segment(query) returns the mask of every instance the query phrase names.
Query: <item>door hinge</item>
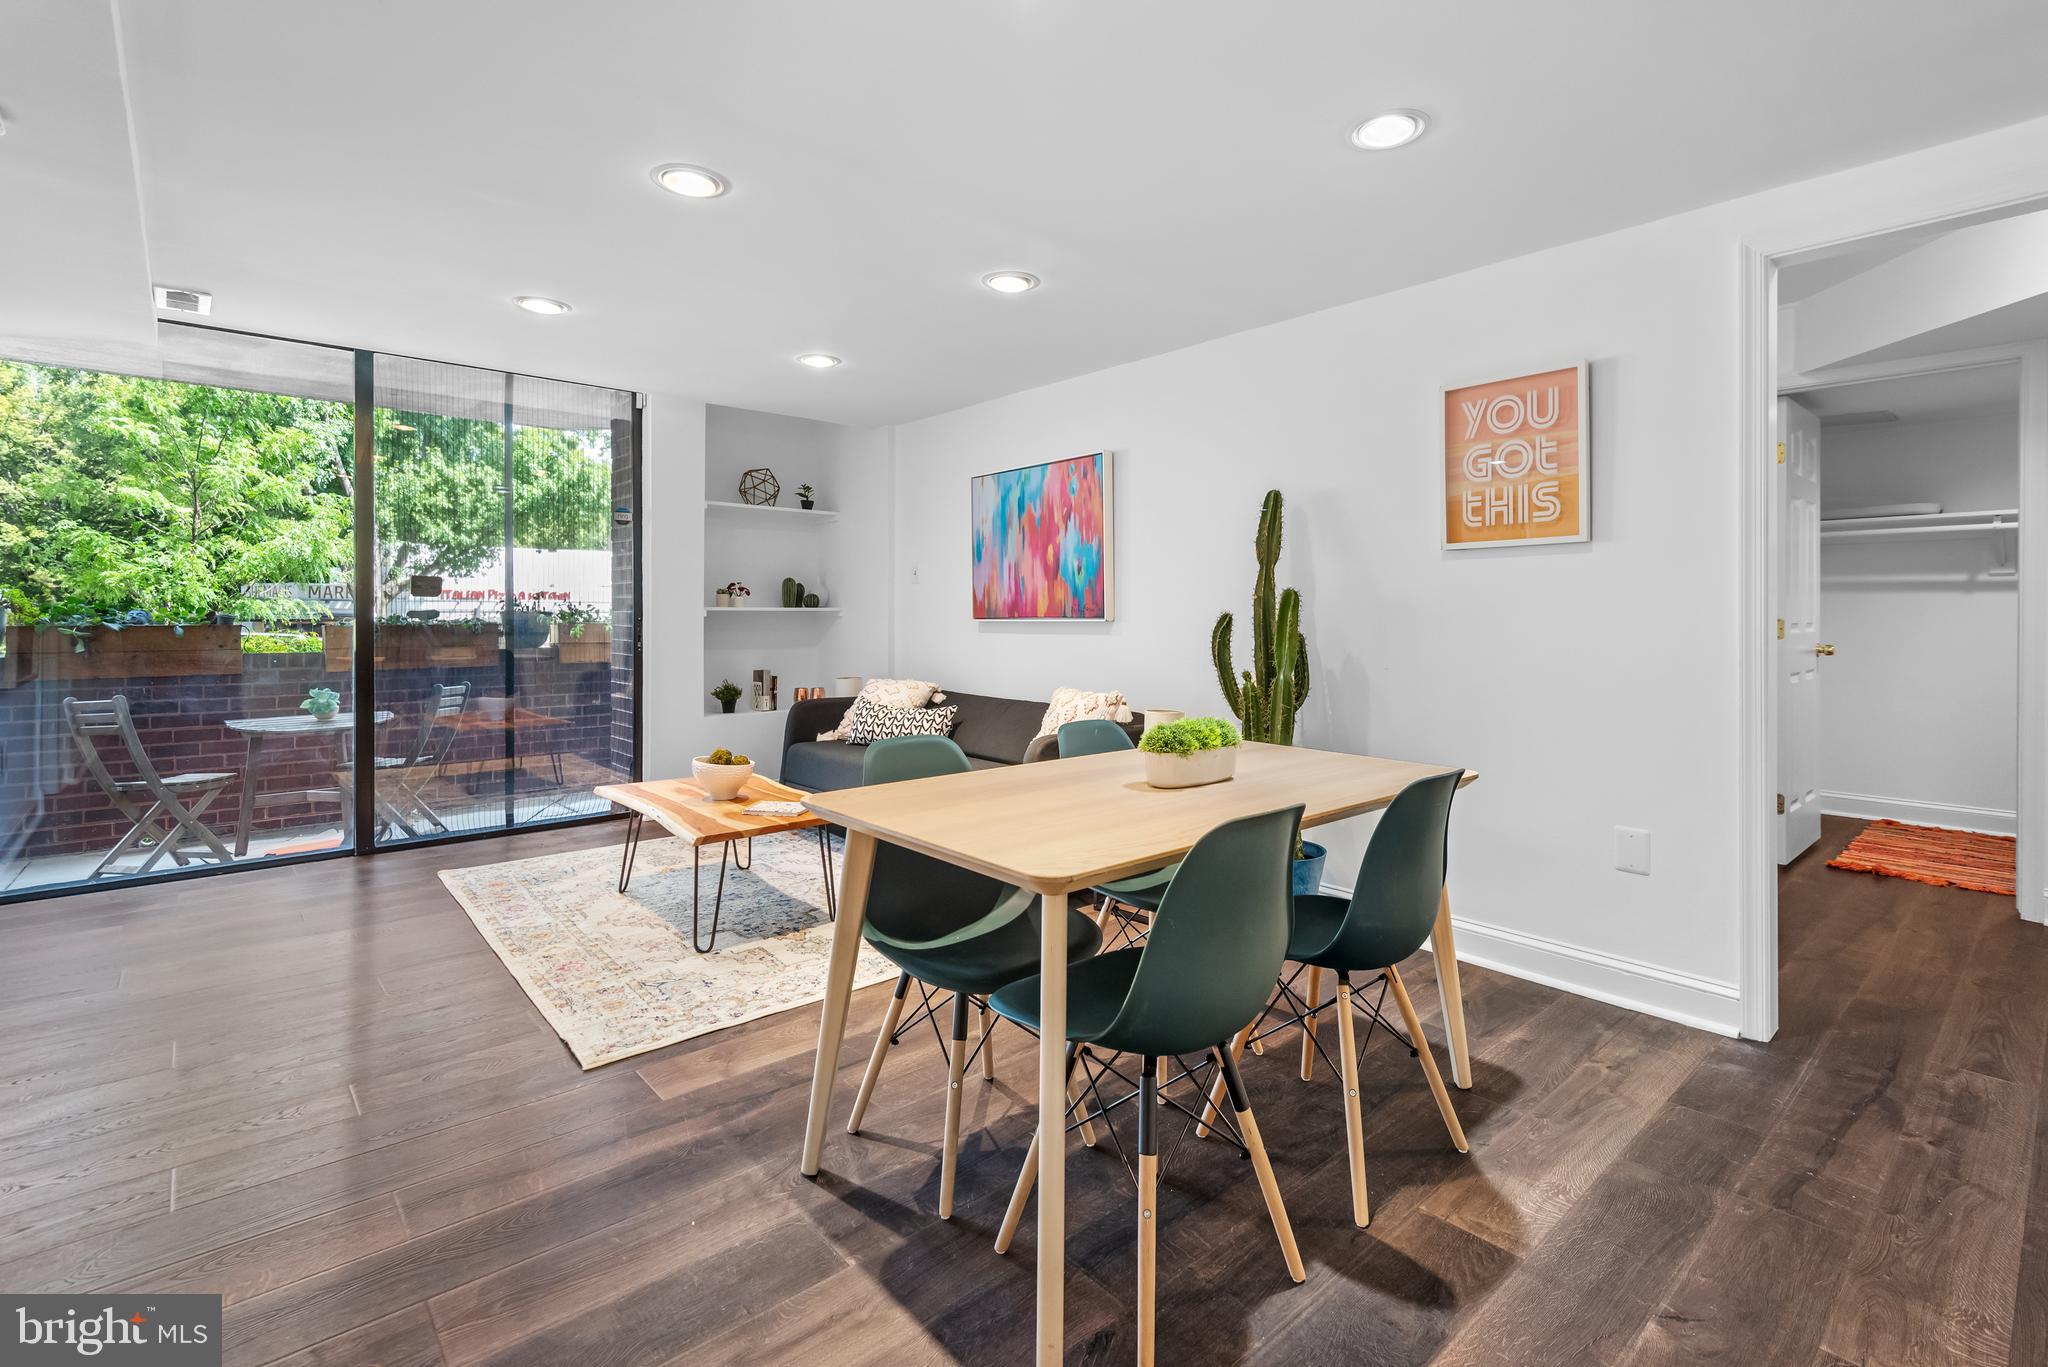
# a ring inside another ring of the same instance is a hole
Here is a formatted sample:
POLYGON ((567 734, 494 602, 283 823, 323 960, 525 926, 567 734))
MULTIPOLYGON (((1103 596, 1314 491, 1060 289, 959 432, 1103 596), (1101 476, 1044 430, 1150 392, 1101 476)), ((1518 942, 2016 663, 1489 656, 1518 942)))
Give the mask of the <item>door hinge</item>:
POLYGON ((1781 815, 1785 814, 1786 808, 1784 795, 1780 793, 1776 795, 1776 808, 1777 814, 1781 815))
POLYGON ((1782 441, 1777 443, 1776 452, 1776 462, 1781 465, 1786 464, 1786 444, 1782 441))
POLYGON ((1781 617, 1777 619, 1777 638, 1781 640, 1785 639, 1786 633, 1786 625, 1785 620, 1781 617))

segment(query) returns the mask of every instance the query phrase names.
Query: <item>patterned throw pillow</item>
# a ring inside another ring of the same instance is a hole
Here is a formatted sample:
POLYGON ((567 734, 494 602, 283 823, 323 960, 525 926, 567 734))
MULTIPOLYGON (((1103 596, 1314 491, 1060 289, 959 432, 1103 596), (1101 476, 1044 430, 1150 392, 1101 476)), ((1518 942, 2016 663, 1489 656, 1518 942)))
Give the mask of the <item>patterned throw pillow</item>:
MULTIPOLYGON (((856 701, 865 700, 884 707, 897 708, 923 708, 932 703, 944 703, 945 697, 935 684, 925 681, 901 679, 869 679, 862 687, 856 701)), ((854 716, 854 709, 850 706, 836 727, 817 736, 818 741, 850 740, 849 728, 854 716)))
POLYGON ((953 727, 959 709, 953 706, 931 708, 913 707, 886 707, 861 696, 850 710, 844 739, 850 744, 867 745, 882 740, 915 735, 948 735, 953 727))
POLYGON ((1123 694, 1119 692, 1093 692, 1063 687, 1055 690, 1038 732, 1039 738, 1056 735, 1060 727, 1069 722, 1087 719, 1107 719, 1126 724, 1132 719, 1132 713, 1123 694))

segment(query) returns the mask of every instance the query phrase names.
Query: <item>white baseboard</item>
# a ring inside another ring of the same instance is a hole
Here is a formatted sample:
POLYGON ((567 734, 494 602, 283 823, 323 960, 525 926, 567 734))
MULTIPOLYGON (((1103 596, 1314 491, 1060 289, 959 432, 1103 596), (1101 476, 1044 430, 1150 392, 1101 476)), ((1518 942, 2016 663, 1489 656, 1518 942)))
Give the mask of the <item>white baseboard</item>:
POLYGON ((1871 820, 1888 819, 1913 824, 2009 836, 2017 831, 2016 813, 2012 811, 1942 803, 1922 802, 1872 795, 1823 791, 1819 796, 1823 814, 1871 820))
MULTIPOLYGON (((1458 960, 1723 1036, 1738 1037, 1741 1023, 1740 993, 1734 983, 1714 980, 1516 930, 1453 915, 1458 960)), ((1349 899, 1352 889, 1324 883, 1324 894, 1349 899)))

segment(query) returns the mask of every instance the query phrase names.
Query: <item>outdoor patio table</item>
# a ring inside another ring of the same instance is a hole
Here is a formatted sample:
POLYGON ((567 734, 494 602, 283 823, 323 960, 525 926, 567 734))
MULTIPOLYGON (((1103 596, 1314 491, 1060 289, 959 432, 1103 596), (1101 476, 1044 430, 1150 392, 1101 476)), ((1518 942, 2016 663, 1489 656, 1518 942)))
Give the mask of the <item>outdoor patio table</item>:
MULTIPOLYGON (((339 711, 329 718, 317 718, 308 713, 224 720, 223 725, 245 737, 246 749, 234 852, 237 858, 247 856, 259 783, 260 764, 265 741, 272 736, 291 737, 316 736, 345 739, 351 735, 354 721, 352 711, 339 711)), ((288 790, 265 795, 265 801, 301 798, 319 790, 288 790)), ((392 720, 394 714, 380 709, 374 715, 374 723, 380 727, 392 720)))

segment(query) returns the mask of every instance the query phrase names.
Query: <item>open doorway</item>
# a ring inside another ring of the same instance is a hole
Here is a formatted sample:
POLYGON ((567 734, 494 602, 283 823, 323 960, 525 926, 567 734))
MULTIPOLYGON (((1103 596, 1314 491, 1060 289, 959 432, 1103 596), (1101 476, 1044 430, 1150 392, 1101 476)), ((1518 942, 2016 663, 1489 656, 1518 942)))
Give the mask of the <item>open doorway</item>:
POLYGON ((1751 255, 1747 450, 1762 457, 1744 479, 1749 510, 1745 636, 1746 839, 1754 864, 1743 919, 1744 1035, 1769 1039, 1778 1027, 1781 884, 1855 922, 1858 898, 1897 909, 1899 885, 1978 899, 1966 915, 2048 922, 2048 582, 2039 539, 2048 516, 2048 251, 2048 214, 2018 206, 1807 251, 1751 255), (2003 880, 1986 881, 1983 865, 2003 858, 2003 880))

